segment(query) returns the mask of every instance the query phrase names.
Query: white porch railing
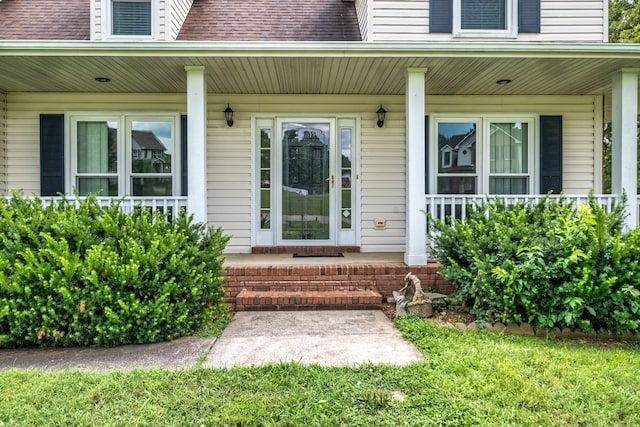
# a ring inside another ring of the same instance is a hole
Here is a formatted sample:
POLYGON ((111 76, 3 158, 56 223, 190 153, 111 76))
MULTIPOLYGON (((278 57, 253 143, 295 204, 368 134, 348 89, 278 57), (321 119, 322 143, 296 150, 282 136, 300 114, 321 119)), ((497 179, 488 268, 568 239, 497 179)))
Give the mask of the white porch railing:
MULTIPOLYGON (((452 216, 459 220, 464 221, 466 217, 468 208, 480 204, 488 199, 498 198, 506 204, 511 205, 523 202, 533 204, 540 202, 547 195, 502 195, 498 196, 476 195, 437 195, 425 194, 426 204, 426 212, 431 214, 434 217, 443 221, 452 216)), ((605 195, 594 195, 595 201, 607 211, 611 211, 614 204, 621 202, 621 197, 617 195, 603 194, 605 195)), ((572 202, 577 205, 582 204, 588 204, 590 198, 586 195, 549 195, 549 199, 554 200, 563 199, 568 202, 572 202)), ((640 206, 640 198, 636 201, 640 206)))
MULTIPOLYGON (((120 198, 114 197, 99 197, 96 199, 99 205, 103 207, 109 206, 113 203, 118 203, 121 210, 126 213, 132 213, 135 208, 144 207, 149 208, 154 212, 158 210, 164 213, 180 212, 178 210, 187 208, 187 196, 129 196, 120 198)), ((42 203, 47 206, 53 203, 62 201, 62 197, 41 197, 42 203)), ((66 200, 77 203, 84 197, 77 198, 73 196, 67 196, 66 200)))

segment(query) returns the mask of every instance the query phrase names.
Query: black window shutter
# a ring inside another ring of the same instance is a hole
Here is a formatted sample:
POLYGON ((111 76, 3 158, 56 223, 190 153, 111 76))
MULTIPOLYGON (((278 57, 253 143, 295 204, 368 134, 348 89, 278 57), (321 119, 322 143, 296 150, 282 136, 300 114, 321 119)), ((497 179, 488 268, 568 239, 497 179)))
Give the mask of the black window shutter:
POLYGON ((188 196, 188 172, 187 149, 187 115, 181 115, 181 134, 180 147, 181 159, 180 163, 181 185, 181 196, 188 196))
POLYGON ((563 121, 562 116, 540 116, 540 133, 541 137, 540 160, 540 193, 545 194, 549 192, 558 193, 562 192, 563 138, 563 121))
POLYGON ((452 0, 430 0, 429 21, 429 29, 430 33, 452 33, 452 0))
POLYGON ((40 196, 54 196, 60 193, 65 194, 65 177, 64 173, 65 169, 64 158, 64 114, 40 114, 40 196))
POLYGON ((540 33, 540 0, 518 0, 518 33, 540 33))
POLYGON ((429 146, 430 148, 429 141, 429 117, 427 114, 425 117, 425 194, 429 194, 429 146))

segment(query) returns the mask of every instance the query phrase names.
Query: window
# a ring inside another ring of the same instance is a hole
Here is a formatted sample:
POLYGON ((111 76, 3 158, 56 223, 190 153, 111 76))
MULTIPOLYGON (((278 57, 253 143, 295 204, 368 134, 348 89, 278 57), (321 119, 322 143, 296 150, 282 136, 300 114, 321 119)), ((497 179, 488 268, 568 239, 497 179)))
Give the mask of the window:
POLYGON ((116 36, 152 36, 152 9, 151 0, 111 0, 111 11, 110 15, 111 21, 111 35, 116 36))
POLYGON ((527 194, 534 192, 532 174, 533 168, 533 144, 531 144, 534 118, 528 117, 506 118, 477 117, 466 119, 436 118, 437 144, 432 144, 432 154, 437 163, 435 187, 430 190, 439 194, 527 194))
POLYGON ((437 185, 438 193, 445 194, 475 194, 478 186, 477 180, 476 155, 476 139, 477 123, 472 121, 462 122, 438 122, 438 149, 439 163, 437 185))
POLYGON ((517 34, 517 8, 515 0, 454 0, 453 7, 453 31, 455 36, 488 37, 515 37, 517 34))
POLYGON ((71 139, 70 147, 71 157, 70 179, 71 185, 82 195, 94 192, 101 196, 169 196, 178 194, 178 176, 175 171, 178 164, 176 147, 177 117, 171 116, 148 117, 130 116, 125 115, 104 117, 84 115, 71 115, 70 119, 71 139))
POLYGON ((525 122, 509 122, 503 123, 489 122, 489 154, 490 158, 489 183, 489 194, 527 194, 529 190, 529 145, 528 141, 529 133, 529 124, 525 122))

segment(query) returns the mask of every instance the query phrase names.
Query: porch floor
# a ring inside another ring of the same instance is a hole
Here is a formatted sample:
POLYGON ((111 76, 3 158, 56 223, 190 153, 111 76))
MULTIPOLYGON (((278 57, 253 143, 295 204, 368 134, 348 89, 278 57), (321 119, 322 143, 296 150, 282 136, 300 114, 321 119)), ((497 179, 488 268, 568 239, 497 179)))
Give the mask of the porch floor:
POLYGON ((403 253, 364 253, 360 252, 354 253, 345 252, 342 257, 324 257, 320 256, 310 257, 293 257, 293 254, 226 254, 225 259, 224 267, 251 266, 294 265, 335 265, 358 264, 392 264, 403 263, 403 253))

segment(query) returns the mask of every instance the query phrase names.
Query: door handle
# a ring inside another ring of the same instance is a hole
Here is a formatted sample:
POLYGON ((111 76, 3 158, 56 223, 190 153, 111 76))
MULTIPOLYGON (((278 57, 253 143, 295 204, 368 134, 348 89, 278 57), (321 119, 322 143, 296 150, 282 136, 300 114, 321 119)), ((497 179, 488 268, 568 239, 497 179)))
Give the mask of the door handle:
POLYGON ((334 188, 335 182, 335 180, 334 175, 331 175, 330 177, 326 179, 326 180, 330 182, 331 189, 332 188, 334 188))

